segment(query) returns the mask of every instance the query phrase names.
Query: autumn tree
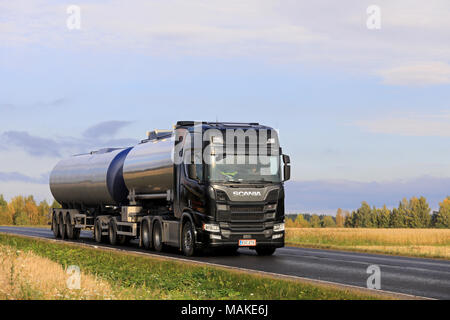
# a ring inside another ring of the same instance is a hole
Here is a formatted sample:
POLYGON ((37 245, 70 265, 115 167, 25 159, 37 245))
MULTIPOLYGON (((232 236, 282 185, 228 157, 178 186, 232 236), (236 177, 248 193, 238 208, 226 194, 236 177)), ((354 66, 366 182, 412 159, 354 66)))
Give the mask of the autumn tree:
POLYGON ((430 226, 431 218, 430 214, 431 210, 425 198, 423 197, 418 198, 414 197, 410 199, 409 205, 409 209, 407 214, 408 218, 408 227, 413 228, 426 228, 430 226))
POLYGON ((49 223, 50 222, 49 211, 50 207, 46 200, 44 200, 40 202, 38 208, 38 224, 40 225, 44 225, 49 223))
POLYGON ((377 227, 380 228, 389 228, 390 224, 390 218, 391 212, 384 204, 383 208, 377 209, 376 208, 377 216, 377 227))
POLYGON ((310 226, 313 228, 317 228, 321 227, 321 222, 319 216, 317 214, 313 214, 311 217, 310 222, 310 226))
POLYGON ((435 227, 442 228, 450 228, 450 196, 449 196, 440 203, 439 202, 440 208, 435 219, 435 227))
POLYGON ((4 198, 3 195, 0 195, 0 224, 5 225, 11 225, 13 222, 12 217, 8 209, 8 204, 4 198))
POLYGON ((304 218, 303 214, 298 214, 296 218, 294 223, 296 227, 305 228, 311 227, 308 221, 304 218))
POLYGON ((344 227, 345 221, 345 219, 343 211, 341 208, 338 208, 336 215, 336 227, 344 227))
POLYGON ((321 223, 322 227, 328 228, 331 227, 336 227, 336 223, 333 218, 332 216, 326 215, 327 216, 323 216, 322 219, 321 223))

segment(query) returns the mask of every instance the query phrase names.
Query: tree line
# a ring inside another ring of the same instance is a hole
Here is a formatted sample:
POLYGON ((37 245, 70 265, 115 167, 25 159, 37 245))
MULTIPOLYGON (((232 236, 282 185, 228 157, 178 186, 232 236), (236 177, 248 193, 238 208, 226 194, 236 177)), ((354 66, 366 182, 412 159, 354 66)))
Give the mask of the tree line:
POLYGON ((49 209, 53 207, 57 208, 61 206, 56 201, 50 206, 46 200, 37 203, 33 196, 17 196, 13 198, 8 203, 0 193, 0 225, 45 225, 50 222, 49 215, 49 209))
MULTIPOLYGON (((381 208, 371 207, 366 201, 362 202, 361 207, 351 212, 340 209, 337 210, 336 216, 326 215, 308 214, 286 215, 286 227, 315 228, 328 227, 369 228, 450 228, 450 195, 440 203, 439 211, 431 213, 429 205, 424 197, 418 198, 414 197, 409 200, 403 199, 397 208, 389 209, 385 206, 381 208)), ((17 196, 13 198, 8 203, 1 194, 0 197, 0 225, 44 225, 50 223, 49 208, 60 208, 59 202, 53 201, 51 206, 44 200, 38 203, 34 200, 33 196, 17 196)))
POLYGON ((425 197, 414 197, 409 200, 405 198, 400 202, 398 208, 388 209, 385 204, 382 208, 371 207, 366 201, 362 202, 361 207, 351 212, 338 209, 335 217, 330 215, 305 214, 291 215, 286 215, 286 227, 312 228, 329 227, 366 228, 450 228, 450 195, 440 203, 439 211, 432 213, 429 205, 425 197))

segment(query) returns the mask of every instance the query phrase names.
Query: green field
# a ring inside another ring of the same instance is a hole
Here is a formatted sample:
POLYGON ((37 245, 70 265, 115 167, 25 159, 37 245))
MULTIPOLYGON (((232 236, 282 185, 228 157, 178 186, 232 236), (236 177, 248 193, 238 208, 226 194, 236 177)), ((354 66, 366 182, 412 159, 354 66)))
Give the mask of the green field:
MULTIPOLYGON (((4 247, 3 252, 8 252, 15 251, 21 254, 29 253, 44 258, 51 263, 57 263, 61 270, 72 264, 79 266, 83 274, 109 288, 107 297, 102 297, 98 291, 92 297, 96 299, 108 298, 121 299, 235 299, 239 300, 252 299, 369 299, 392 298, 377 292, 371 292, 322 284, 314 284, 292 280, 280 279, 222 268, 175 261, 159 258, 147 257, 140 255, 114 252, 109 250, 99 250, 72 244, 56 243, 52 241, 0 234, 0 245, 4 247)), ((32 283, 26 283, 27 294, 20 293, 14 296, 4 292, 2 298, 49 298, 46 292, 32 283)), ((67 294, 59 294, 55 296, 64 299, 83 299, 87 297, 67 294)), ((44 262, 34 262, 41 267, 44 262)), ((29 261, 33 261, 37 259, 28 257, 29 261)), ((13 278, 13 273, 5 278, 13 278)), ((32 273, 39 272, 33 268, 32 273)), ((13 269, 14 261, 9 268, 13 269)), ((30 275, 30 279, 37 278, 30 275)), ((50 296, 51 300, 56 297, 50 296)))

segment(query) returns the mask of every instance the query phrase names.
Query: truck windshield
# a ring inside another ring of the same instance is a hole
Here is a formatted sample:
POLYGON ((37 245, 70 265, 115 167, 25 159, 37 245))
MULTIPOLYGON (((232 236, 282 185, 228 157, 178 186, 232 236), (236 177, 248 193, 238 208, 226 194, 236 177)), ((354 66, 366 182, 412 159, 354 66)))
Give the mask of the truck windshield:
POLYGON ((277 155, 267 156, 267 163, 261 163, 257 160, 255 164, 249 162, 249 156, 243 155, 212 155, 211 163, 208 167, 208 179, 212 182, 281 182, 280 169, 280 157, 277 155))

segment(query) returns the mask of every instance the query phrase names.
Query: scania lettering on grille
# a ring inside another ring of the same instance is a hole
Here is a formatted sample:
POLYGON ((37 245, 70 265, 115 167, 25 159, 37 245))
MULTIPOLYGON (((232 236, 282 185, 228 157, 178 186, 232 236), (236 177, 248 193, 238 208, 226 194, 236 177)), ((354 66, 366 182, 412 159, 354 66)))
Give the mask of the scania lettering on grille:
POLYGON ((261 196, 261 192, 259 191, 233 191, 233 195, 236 196, 261 196))

